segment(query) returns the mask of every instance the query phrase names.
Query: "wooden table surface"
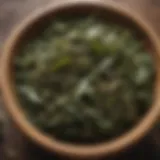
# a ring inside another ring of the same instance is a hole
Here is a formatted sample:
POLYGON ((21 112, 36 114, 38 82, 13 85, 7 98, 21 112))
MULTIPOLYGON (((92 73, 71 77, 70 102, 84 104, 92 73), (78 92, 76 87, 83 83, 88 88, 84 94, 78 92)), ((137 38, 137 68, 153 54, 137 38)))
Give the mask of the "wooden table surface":
MULTIPOLYGON (((9 34, 14 25, 18 23, 26 16, 32 11, 39 7, 43 7, 45 5, 53 2, 53 0, 0 0, 0 47, 1 49, 6 38, 9 34)), ((50 160, 48 159, 56 160, 56 158, 50 157, 46 158, 37 151, 36 150, 33 154, 29 154, 29 149, 26 149, 27 147, 26 143, 21 135, 17 131, 7 117, 5 115, 4 124, 4 138, 3 145, 0 146, 1 152, 3 147, 3 156, 0 152, 0 159, 7 160, 39 160, 43 159, 50 160), (38 158, 37 155, 42 155, 38 158)), ((148 22, 147 23, 153 27, 157 35, 160 36, 160 0, 107 0, 110 1, 115 1, 116 3, 136 12, 144 19, 148 22)), ((138 146, 138 148, 131 153, 127 153, 127 156, 120 159, 126 160, 129 159, 129 160, 133 159, 144 160, 142 159, 160 160, 159 152, 160 154, 160 131, 156 128, 142 144, 138 146)), ((0 111, 1 115, 5 113, 0 111)))

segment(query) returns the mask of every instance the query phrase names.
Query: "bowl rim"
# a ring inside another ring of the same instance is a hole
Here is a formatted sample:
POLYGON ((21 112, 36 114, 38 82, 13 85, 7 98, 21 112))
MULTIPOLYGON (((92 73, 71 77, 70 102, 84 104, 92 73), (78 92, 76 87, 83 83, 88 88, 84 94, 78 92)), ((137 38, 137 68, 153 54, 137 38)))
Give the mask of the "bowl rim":
POLYGON ((160 72, 158 72, 160 66, 156 63, 157 76, 156 78, 155 99, 151 107, 151 108, 138 125, 123 135, 111 141, 98 144, 94 145, 77 145, 65 143, 61 142, 42 133, 28 121, 23 112, 14 94, 10 77, 10 73, 11 74, 9 65, 11 61, 12 50, 17 42, 19 38, 30 25, 34 24, 37 19, 41 19, 45 15, 50 15, 55 9, 63 7, 69 7, 73 5, 93 5, 105 8, 106 10, 110 10, 115 13, 118 13, 120 16, 129 18, 139 27, 144 31, 153 44, 153 47, 155 50, 158 62, 160 59, 160 49, 159 42, 158 38, 150 26, 138 15, 134 12, 127 9, 119 5, 115 2, 107 2, 99 0, 64 0, 62 1, 54 2, 36 11, 27 18, 21 22, 22 23, 15 28, 5 44, 4 49, 1 60, 1 83, 2 95, 6 105, 4 106, 14 122, 23 133, 29 138, 33 141, 42 146, 50 151, 56 152, 62 155, 81 157, 97 157, 117 152, 128 147, 136 142, 146 135, 150 131, 152 127, 156 122, 159 116, 160 108, 160 91, 160 72))

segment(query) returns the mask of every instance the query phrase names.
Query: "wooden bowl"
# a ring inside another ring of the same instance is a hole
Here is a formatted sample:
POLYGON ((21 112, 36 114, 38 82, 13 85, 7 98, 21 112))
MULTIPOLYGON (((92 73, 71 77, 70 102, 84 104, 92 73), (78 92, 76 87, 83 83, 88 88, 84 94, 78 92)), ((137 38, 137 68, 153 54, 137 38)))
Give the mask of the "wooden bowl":
POLYGON ((154 125, 158 119, 160 110, 160 62, 160 56, 160 44, 157 37, 151 28, 135 13, 121 7, 115 3, 108 3, 104 1, 98 0, 62 0, 59 2, 55 2, 49 6, 40 9, 34 13, 26 19, 19 25, 15 29, 9 37, 4 47, 4 51, 1 60, 1 83, 2 93, 5 103, 5 107, 9 115, 22 133, 34 142, 39 145, 52 152, 55 152, 59 154, 64 156, 68 156, 75 159, 80 158, 98 158, 103 156, 107 156, 125 149, 130 146, 137 142, 149 132, 154 125), (16 98, 15 86, 13 78, 14 74, 14 69, 12 61, 14 56, 18 53, 20 48, 26 41, 35 36, 41 31, 50 20, 54 20, 54 17, 58 14, 63 12, 65 13, 69 12, 75 14, 80 13, 84 13, 93 12, 98 11, 108 20, 131 28, 137 31, 139 37, 144 39, 151 47, 156 71, 156 75, 154 95, 154 100, 149 110, 139 123, 135 126, 129 131, 121 136, 116 138, 113 140, 94 145, 76 145, 65 143, 51 137, 40 131, 27 120, 24 113, 23 108, 20 104, 17 97, 16 98))

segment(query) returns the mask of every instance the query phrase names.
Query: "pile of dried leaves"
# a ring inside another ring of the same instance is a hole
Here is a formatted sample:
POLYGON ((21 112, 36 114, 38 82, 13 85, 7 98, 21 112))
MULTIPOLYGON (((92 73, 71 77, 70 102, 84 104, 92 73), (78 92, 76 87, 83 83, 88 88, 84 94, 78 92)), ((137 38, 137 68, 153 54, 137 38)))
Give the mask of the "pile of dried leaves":
POLYGON ((30 121, 47 133, 65 141, 85 143, 98 142, 115 137, 130 129, 134 124, 138 122, 152 102, 152 87, 154 79, 154 69, 152 65, 152 60, 150 56, 143 47, 143 43, 137 40, 134 33, 127 29, 113 24, 107 23, 95 16, 90 16, 77 19, 57 19, 38 37, 34 39, 24 46, 23 53, 19 54, 15 59, 16 71, 16 83, 18 95, 26 113, 30 121))

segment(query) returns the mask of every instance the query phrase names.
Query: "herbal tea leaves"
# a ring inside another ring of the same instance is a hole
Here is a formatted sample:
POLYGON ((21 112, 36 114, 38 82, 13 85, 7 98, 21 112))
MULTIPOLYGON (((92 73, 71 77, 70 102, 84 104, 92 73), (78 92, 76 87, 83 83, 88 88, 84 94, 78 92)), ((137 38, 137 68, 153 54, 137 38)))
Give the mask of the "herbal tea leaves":
POLYGON ((15 58, 16 76, 16 87, 19 98, 30 121, 45 132, 59 139, 71 142, 88 143, 100 142, 119 135, 123 133, 139 121, 148 108, 152 101, 152 87, 154 79, 154 70, 152 64, 152 60, 150 56, 143 47, 143 43, 136 39, 134 33, 127 29, 113 24, 107 23, 96 17, 92 16, 78 19, 69 19, 66 21, 59 19, 54 21, 41 35, 24 46, 22 53, 15 58))

